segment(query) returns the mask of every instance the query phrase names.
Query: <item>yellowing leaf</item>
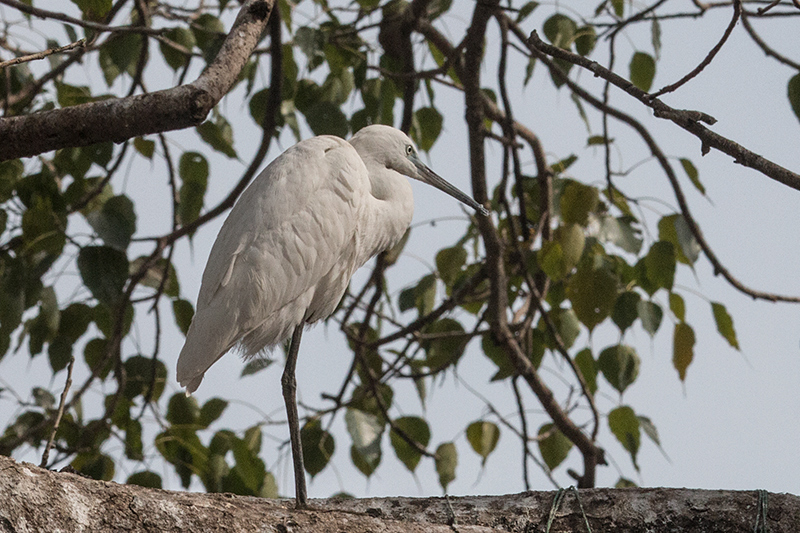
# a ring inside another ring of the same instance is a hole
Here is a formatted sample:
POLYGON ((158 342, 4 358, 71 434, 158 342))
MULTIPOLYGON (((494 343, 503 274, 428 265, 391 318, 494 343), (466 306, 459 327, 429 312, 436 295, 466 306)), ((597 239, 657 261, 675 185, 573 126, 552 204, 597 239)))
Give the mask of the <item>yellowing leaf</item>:
POLYGON ((693 359, 693 349, 695 342, 695 335, 693 329, 683 321, 675 325, 673 341, 673 364, 679 374, 680 380, 685 382, 686 372, 693 359))
POLYGON ((539 439, 538 442, 539 449, 543 460, 549 469, 552 470, 562 463, 566 458, 574 444, 556 428, 552 423, 542 425, 538 432, 539 439))
POLYGON ((636 457, 640 444, 640 423, 638 418, 630 407, 626 406, 621 406, 611 411, 608 416, 609 428, 623 446, 631 455, 634 466, 638 471, 638 466, 636 461, 636 457))
POLYGON ((435 463, 437 472, 439 476, 439 482, 445 492, 447 491, 447 487, 455 478, 455 471, 458 461, 456 445, 452 442, 447 442, 440 445, 436 451, 436 458, 435 463))
POLYGON ((727 340, 730 345, 738 350, 739 346, 734 327, 732 318, 723 304, 716 302, 711 303, 713 314, 716 324, 719 333, 727 340))
POLYGON ((470 424, 467 428, 467 439, 475 452, 479 454, 482 458, 482 466, 485 465, 486 460, 491 452, 496 448, 500 435, 500 431, 497 425, 491 422, 485 421, 477 421, 470 424))
POLYGON ((633 84, 640 89, 646 92, 650 90, 655 73, 656 67, 655 60, 648 54, 641 52, 635 52, 630 63, 630 79, 633 84))

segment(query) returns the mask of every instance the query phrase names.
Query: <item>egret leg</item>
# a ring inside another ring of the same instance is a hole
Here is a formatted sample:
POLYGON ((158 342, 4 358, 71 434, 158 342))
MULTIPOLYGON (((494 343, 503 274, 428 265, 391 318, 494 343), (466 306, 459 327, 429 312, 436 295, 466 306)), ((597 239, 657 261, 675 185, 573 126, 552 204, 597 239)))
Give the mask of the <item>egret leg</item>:
POLYGON ((305 324, 301 323, 294 330, 281 382, 286 409, 289 428, 294 471, 296 494, 296 508, 301 509, 307 508, 307 493, 304 469, 304 464, 296 399, 296 384, 295 371, 298 353, 303 330, 305 324))

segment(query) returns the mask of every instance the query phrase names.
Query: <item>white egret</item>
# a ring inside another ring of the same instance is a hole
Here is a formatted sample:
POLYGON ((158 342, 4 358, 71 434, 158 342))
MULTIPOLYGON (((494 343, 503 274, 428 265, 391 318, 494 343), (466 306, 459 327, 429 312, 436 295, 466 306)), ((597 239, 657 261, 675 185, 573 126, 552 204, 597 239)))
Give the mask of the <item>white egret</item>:
POLYGON ((235 346, 247 360, 293 336, 281 382, 289 425, 295 473, 296 503, 299 509, 306 506, 306 489, 295 395, 295 365, 303 327, 333 314, 354 272, 376 254, 395 245, 409 227, 413 212, 412 190, 405 176, 431 184, 485 215, 487 210, 422 164, 413 142, 402 132, 386 125, 371 125, 360 130, 347 142, 335 136, 319 136, 297 143, 268 165, 242 194, 223 225, 212 248, 201 282, 196 311, 177 363, 177 379, 189 394, 196 390, 210 366, 235 346))

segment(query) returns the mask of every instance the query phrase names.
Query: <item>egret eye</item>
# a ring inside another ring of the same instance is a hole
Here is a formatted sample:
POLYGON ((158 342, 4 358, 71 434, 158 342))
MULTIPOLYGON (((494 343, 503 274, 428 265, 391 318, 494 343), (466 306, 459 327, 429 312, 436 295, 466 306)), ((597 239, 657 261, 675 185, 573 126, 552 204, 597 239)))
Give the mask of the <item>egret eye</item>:
POLYGON ((407 145, 406 148, 406 152, 407 156, 409 156, 413 155, 414 151, 414 149, 412 145, 407 145))

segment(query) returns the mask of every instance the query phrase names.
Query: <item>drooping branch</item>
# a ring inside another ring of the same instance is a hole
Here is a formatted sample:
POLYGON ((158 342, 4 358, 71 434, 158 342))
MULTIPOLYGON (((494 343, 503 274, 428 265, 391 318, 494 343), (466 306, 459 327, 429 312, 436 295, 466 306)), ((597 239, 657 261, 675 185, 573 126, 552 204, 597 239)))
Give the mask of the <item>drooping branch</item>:
MULTIPOLYGON (((584 473, 578 480, 579 487, 592 487, 595 483, 596 465, 605 463, 604 452, 572 421, 556 399, 553 393, 540 377, 536 369, 521 348, 519 342, 509 327, 506 312, 508 307, 507 296, 507 280, 503 259, 503 245, 490 217, 479 217, 479 226, 486 249, 486 264, 491 286, 487 314, 495 339, 504 350, 510 361, 529 386, 558 429, 581 451, 584 461, 584 473)), ((484 202, 488 199, 485 171, 483 115, 484 104, 480 87, 480 69, 487 22, 496 12, 498 2, 483 2, 476 5, 465 42, 464 66, 462 79, 465 93, 466 119, 468 125, 471 171, 474 196, 478 202, 484 202)))
POLYGON ((185 128, 200 124, 235 82, 265 29, 275 0, 249 0, 242 8, 232 28, 215 59, 194 82, 157 92, 94 102, 28 115, 0 119, 0 161, 35 155, 60 148, 82 146, 110 140, 120 142, 138 136, 185 128))
MULTIPOLYGON (((545 43, 539 37, 535 30, 528 38, 521 36, 521 40, 527 44, 531 52, 538 58, 544 60, 551 56, 574 64, 591 71, 594 75, 606 80, 621 89, 652 109, 656 117, 668 119, 697 137, 702 143, 702 154, 714 148, 733 157, 736 162, 753 169, 796 190, 800 190, 800 175, 785 168, 751 151, 737 143, 706 128, 701 122, 714 124, 717 120, 702 112, 675 109, 635 86, 629 81, 610 71, 598 63, 579 55, 545 43)), ((512 22, 510 26, 518 36, 521 29, 512 22)))
MULTIPOLYGON (((683 193, 678 180, 666 156, 644 126, 632 117, 613 107, 606 105, 570 79, 548 56, 540 55, 541 60, 566 83, 575 94, 598 110, 611 116, 627 124, 637 132, 648 147, 664 171, 674 191, 680 210, 699 245, 712 264, 716 273, 720 274, 736 289, 754 299, 760 299, 776 302, 800 303, 800 297, 782 295, 755 290, 745 285, 728 270, 714 252, 691 213, 686 199, 683 193)), ((592 61, 597 69, 601 69, 610 77, 617 76, 592 61)), ((537 45, 529 42, 532 52, 536 53, 537 45)), ((697 113, 693 112, 678 111, 672 110, 676 113, 697 113)), ((613 80, 608 81, 616 85, 613 80)))

